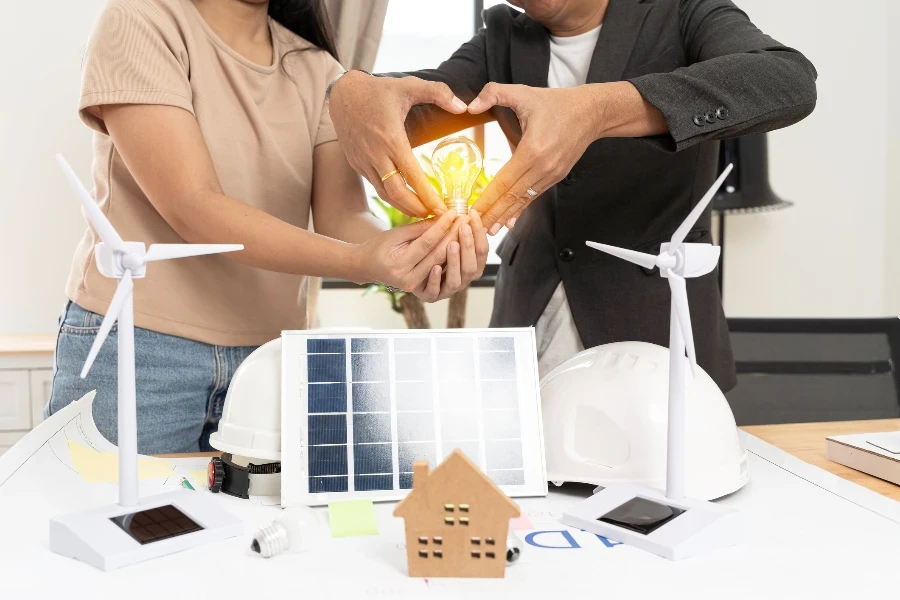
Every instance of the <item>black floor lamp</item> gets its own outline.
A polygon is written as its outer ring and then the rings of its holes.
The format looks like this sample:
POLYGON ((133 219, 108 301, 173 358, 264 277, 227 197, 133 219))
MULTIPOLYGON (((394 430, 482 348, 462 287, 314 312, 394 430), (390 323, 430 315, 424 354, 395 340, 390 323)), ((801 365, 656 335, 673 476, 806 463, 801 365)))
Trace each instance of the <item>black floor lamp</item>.
POLYGON ((761 134, 722 141, 720 146, 719 173, 730 163, 734 163, 734 168, 714 198, 712 212, 718 216, 718 242, 722 253, 718 273, 718 281, 721 296, 723 291, 725 241, 725 216, 783 209, 792 206, 792 202, 781 199, 774 193, 769 182, 767 144, 766 134, 761 134))

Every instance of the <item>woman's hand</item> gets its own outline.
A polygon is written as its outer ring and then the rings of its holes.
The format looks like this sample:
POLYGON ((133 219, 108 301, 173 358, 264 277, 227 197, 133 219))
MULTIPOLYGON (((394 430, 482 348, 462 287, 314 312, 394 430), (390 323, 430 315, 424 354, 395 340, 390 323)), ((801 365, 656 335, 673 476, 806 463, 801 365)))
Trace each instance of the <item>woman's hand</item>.
POLYGON ((486 230, 483 226, 480 217, 476 211, 469 211, 468 222, 463 218, 457 221, 461 223, 458 230, 458 240, 452 241, 448 244, 446 265, 443 270, 438 266, 432 268, 427 281, 423 282, 423 289, 409 290, 425 301, 432 302, 447 298, 466 287, 474 280, 479 278, 483 273, 489 251, 489 247, 486 230))
POLYGON ((456 239, 460 223, 453 211, 447 211, 444 215, 395 228, 374 236, 356 247, 354 254, 359 265, 355 270, 365 278, 365 282, 374 281, 405 291, 424 293, 435 274, 440 282, 441 265, 445 263, 450 242, 456 239))
POLYGON ((338 80, 333 87, 329 104, 329 112, 343 150, 353 168, 371 182, 380 197, 407 215, 422 217, 432 213, 439 215, 445 213, 446 207, 426 177, 412 151, 404 125, 409 110, 414 104, 432 103, 453 114, 466 113, 466 104, 457 98, 446 84, 421 80, 415 77, 374 77, 358 71, 349 71, 338 80), (382 176, 396 170, 400 173, 382 181, 382 176))
POLYGON ((488 252, 488 244, 485 230, 477 213, 471 211, 470 216, 457 217, 452 211, 447 211, 443 216, 398 227, 378 235, 357 247, 356 254, 361 263, 360 272, 367 273, 372 280, 412 293, 429 303, 449 297, 482 275, 488 252))

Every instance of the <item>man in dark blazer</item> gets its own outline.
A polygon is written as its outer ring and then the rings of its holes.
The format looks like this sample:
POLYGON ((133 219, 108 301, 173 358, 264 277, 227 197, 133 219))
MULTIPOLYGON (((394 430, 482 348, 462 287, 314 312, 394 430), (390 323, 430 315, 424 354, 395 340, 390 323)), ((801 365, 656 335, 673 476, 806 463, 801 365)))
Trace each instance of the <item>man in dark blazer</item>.
MULTIPOLYGON (((584 348, 628 339, 668 346, 670 291, 659 274, 585 247, 586 239, 656 254, 718 175, 718 140, 774 130, 798 122, 813 111, 816 100, 816 70, 804 56, 766 36, 729 0, 514 0, 524 13, 502 4, 484 12, 485 28, 435 70, 376 76, 350 71, 329 85, 330 112, 348 160, 387 200, 407 213, 421 216, 443 210, 443 205, 422 174, 410 147, 495 119, 516 150, 474 207, 494 235, 504 223, 512 227, 498 249, 501 261, 491 326, 536 326, 561 288, 584 348), (548 90, 548 68, 552 76, 553 44, 600 29, 583 85, 548 90)), ((735 386, 734 364, 715 273, 687 281, 698 361, 724 392, 735 386)), ((687 238, 688 242, 710 242, 711 210, 707 209, 687 238)))

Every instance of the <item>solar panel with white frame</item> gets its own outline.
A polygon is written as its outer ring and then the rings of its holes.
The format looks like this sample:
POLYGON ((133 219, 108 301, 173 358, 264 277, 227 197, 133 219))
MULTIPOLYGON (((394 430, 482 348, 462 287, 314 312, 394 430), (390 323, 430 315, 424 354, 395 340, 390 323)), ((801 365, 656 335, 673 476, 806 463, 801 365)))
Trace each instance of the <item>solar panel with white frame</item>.
POLYGON ((530 328, 501 330, 427 330, 330 335, 286 331, 283 337, 283 465, 282 504, 301 497, 306 503, 322 502, 338 493, 386 500, 402 498, 412 486, 412 462, 426 459, 433 467, 456 447, 461 449, 510 495, 546 495, 533 333, 530 328))

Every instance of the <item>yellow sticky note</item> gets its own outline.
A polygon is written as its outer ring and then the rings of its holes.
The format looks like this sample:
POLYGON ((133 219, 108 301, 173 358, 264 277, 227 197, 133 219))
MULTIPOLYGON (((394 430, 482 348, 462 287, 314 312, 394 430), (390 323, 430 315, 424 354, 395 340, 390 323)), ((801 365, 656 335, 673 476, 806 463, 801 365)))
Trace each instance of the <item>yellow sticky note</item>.
POLYGON ((193 470, 188 473, 188 479, 192 480, 196 486, 207 487, 208 483, 208 477, 207 470, 193 470))
POLYGON ((370 499, 329 503, 329 517, 331 533, 333 538, 369 535, 378 535, 373 503, 370 499))
MULTIPOLYGON (((118 454, 107 452, 98 452, 72 440, 67 440, 71 459, 77 471, 85 481, 99 483, 118 482, 118 454)), ((138 457, 138 479, 164 479, 174 475, 174 469, 168 461, 143 457, 138 457)))

